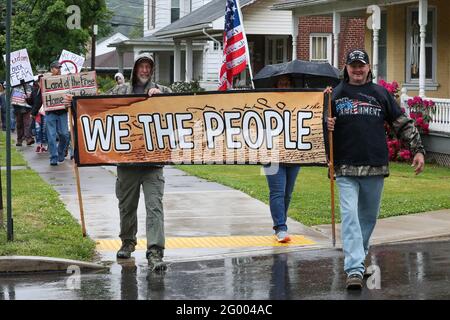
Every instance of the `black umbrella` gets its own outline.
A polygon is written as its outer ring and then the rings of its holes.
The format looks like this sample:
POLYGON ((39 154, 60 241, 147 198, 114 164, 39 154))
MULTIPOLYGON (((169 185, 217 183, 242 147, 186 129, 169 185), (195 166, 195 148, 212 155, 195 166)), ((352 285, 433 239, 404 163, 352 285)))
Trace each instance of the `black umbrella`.
POLYGON ((339 75, 340 71, 326 62, 314 62, 299 60, 294 60, 292 61, 278 64, 268 65, 263 68, 257 73, 253 79, 256 88, 273 88, 279 76, 286 75, 290 75, 294 81, 294 87, 299 88, 324 88, 328 86, 336 86, 339 82, 339 75))

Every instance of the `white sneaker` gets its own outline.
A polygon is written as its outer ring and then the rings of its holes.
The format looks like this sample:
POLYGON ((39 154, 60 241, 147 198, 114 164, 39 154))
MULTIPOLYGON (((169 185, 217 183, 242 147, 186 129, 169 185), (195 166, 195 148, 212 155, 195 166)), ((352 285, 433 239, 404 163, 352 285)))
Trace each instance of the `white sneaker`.
POLYGON ((291 239, 288 234, 287 231, 278 231, 275 235, 278 242, 283 243, 285 243, 291 241, 291 239))

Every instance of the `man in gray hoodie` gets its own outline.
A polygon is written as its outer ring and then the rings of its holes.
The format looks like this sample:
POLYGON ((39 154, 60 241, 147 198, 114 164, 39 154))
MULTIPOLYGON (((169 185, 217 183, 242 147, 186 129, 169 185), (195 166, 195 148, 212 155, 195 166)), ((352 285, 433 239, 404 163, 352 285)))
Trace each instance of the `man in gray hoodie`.
MULTIPOLYGON (((152 271, 161 271, 167 268, 163 260, 165 244, 163 200, 164 186, 163 166, 157 165, 117 165, 116 194, 119 202, 120 220, 120 236, 122 245, 117 254, 118 259, 129 259, 137 243, 136 235, 138 228, 137 211, 141 186, 144 193, 146 212, 146 217, 147 257, 149 266, 152 271)), ((149 96, 160 93, 171 93, 170 88, 154 83, 151 78, 154 70, 154 61, 152 56, 147 53, 143 53, 136 58, 129 83, 116 86, 109 94, 116 95, 148 94, 149 96)), ((65 96, 65 104, 70 106, 72 98, 71 94, 65 96)))
MULTIPOLYGON (((162 202, 164 190, 164 179, 162 166, 148 165, 122 165, 117 167, 116 194, 119 201, 120 219, 120 237, 122 241, 122 245, 117 254, 117 258, 124 259, 130 258, 132 253, 135 249, 137 241, 136 237, 137 231, 137 210, 140 193, 140 188, 142 184, 145 199, 146 213, 146 225, 147 247, 146 255, 149 265, 152 270, 165 270, 166 266, 162 259, 164 254, 165 243, 164 226, 164 215, 162 202)), ((154 69, 154 61, 151 55, 144 53, 136 58, 131 77, 130 83, 117 86, 111 94, 117 95, 132 94, 147 94, 151 96, 158 93, 168 93, 172 91, 168 88, 157 84, 151 81, 151 77, 154 69)))

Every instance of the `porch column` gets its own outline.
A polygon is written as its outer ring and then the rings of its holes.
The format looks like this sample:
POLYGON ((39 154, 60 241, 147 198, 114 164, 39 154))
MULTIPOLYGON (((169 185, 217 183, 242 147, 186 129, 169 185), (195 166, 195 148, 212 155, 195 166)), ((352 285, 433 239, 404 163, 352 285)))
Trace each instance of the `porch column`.
POLYGON ((367 13, 372 13, 372 14, 368 21, 368 26, 373 32, 373 51, 372 64, 373 82, 377 84, 378 78, 378 62, 379 40, 379 31, 381 27, 381 10, 379 6, 375 5, 372 5, 367 8, 367 13))
POLYGON ((188 82, 192 81, 193 75, 193 52, 192 39, 186 39, 186 66, 185 81, 188 82))
POLYGON ((174 43, 174 82, 178 82, 181 81, 181 49, 180 42, 179 40, 175 40, 174 43))
POLYGON ((156 52, 153 53, 153 55, 155 64, 155 68, 153 71, 153 75, 155 83, 160 81, 160 57, 158 53, 156 52))
POLYGON ((373 82, 376 83, 378 82, 378 63, 379 39, 379 29, 373 29, 373 82))
POLYGON ((419 97, 425 97, 425 93, 426 71, 426 52, 425 47, 427 19, 428 15, 428 0, 419 0, 419 15, 420 37, 420 51, 419 74, 419 97))
POLYGON ((124 54, 122 50, 119 50, 117 47, 116 51, 118 56, 118 72, 122 73, 123 75, 124 71, 124 65, 123 67, 124 61, 124 54))
POLYGON ((333 46, 334 44, 333 51, 333 65, 335 68, 339 68, 339 39, 340 31, 341 17, 340 13, 334 12, 333 13, 333 37, 334 41, 333 46))
POLYGON ((299 16, 293 14, 292 17, 292 60, 296 60, 297 58, 297 44, 299 21, 299 16))

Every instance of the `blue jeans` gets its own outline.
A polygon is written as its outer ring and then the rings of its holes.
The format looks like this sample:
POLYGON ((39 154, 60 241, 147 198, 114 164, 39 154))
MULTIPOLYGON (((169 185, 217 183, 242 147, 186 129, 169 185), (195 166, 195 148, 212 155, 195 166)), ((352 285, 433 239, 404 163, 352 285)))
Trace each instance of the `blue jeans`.
POLYGON ((349 275, 355 273, 359 273, 363 274, 365 270, 364 260, 369 250, 369 241, 375 226, 380 209, 381 199, 384 183, 384 176, 350 177, 346 176, 344 177, 337 177, 336 181, 339 188, 340 198, 341 226, 341 234, 344 256, 344 271, 349 275))
POLYGON ((16 128, 16 119, 14 109, 11 105, 10 112, 10 130, 15 130, 16 128))
POLYGON ((69 142, 68 120, 68 116, 67 112, 60 115, 53 112, 46 113, 46 121, 47 133, 48 145, 50 156, 50 162, 55 163, 64 161, 65 156, 65 152, 69 142), (57 143, 57 136, 59 140, 59 143, 57 143))
POLYGON ((287 227, 286 223, 287 219, 287 213, 289 206, 296 179, 300 169, 300 166, 289 166, 279 165, 279 167, 275 174, 268 174, 271 173, 267 166, 264 166, 264 168, 269 187, 270 195, 270 209, 273 222, 273 229, 276 231, 287 231, 287 227))
POLYGON ((40 115, 40 123, 36 121, 35 122, 35 133, 36 143, 39 144, 47 144, 47 139, 46 124, 46 120, 44 115, 40 115))

